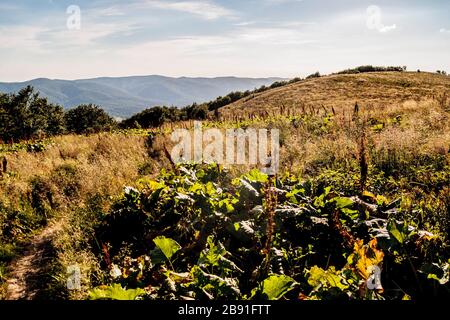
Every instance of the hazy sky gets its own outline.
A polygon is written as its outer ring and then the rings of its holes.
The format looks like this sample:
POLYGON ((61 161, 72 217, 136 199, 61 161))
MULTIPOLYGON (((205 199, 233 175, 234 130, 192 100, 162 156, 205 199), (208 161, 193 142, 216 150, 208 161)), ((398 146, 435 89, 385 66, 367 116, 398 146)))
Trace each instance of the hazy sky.
POLYGON ((275 76, 287 77, 304 76, 316 71, 327 73, 362 64, 385 65, 407 65, 410 70, 420 69, 434 71, 438 69, 450 70, 450 0, 329 0, 133 0, 127 1, 105 0, 13 0, 0 0, 0 81, 20 81, 40 77, 66 79, 87 78, 91 77, 159 74, 173 76, 219 76, 228 75, 258 77, 275 76), (77 8, 72 5, 79 6, 81 20, 77 19, 77 8))

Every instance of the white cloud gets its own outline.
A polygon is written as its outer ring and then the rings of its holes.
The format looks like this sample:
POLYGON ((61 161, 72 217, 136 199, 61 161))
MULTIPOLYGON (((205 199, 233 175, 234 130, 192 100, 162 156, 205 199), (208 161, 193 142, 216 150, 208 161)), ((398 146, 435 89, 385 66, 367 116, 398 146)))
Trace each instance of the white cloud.
POLYGON ((232 35, 232 37, 235 41, 250 42, 257 42, 261 44, 282 45, 293 45, 311 43, 316 41, 307 38, 301 33, 294 29, 275 27, 270 28, 244 28, 237 33, 232 35))
POLYGON ((82 25, 80 30, 70 30, 66 28, 56 29, 41 33, 40 38, 44 47, 49 47, 68 48, 76 46, 76 47, 96 45, 99 39, 117 34, 126 34, 136 29, 137 27, 127 23, 93 23, 89 24, 85 22, 82 25))
POLYGON ((379 28, 378 31, 382 33, 384 33, 388 32, 392 30, 395 30, 397 28, 396 24, 394 24, 390 26, 384 26, 384 25, 379 28))
POLYGON ((143 3, 147 6, 165 10, 172 10, 177 11, 184 12, 196 15, 208 20, 213 20, 218 19, 224 17, 235 17, 235 12, 219 5, 213 3, 209 1, 181 1, 171 2, 155 0, 148 0, 143 3))
POLYGON ((121 16, 125 15, 125 12, 118 6, 114 6, 110 7, 102 9, 99 10, 98 14, 102 16, 121 16))
POLYGON ((270 28, 278 28, 297 29, 302 27, 313 26, 318 24, 315 22, 292 21, 276 21, 264 20, 262 21, 245 21, 234 23, 233 25, 237 27, 259 26, 269 27, 270 28))
POLYGON ((295 50, 316 42, 316 41, 294 29, 276 28, 242 27, 225 34, 216 36, 197 35, 173 38, 168 40, 150 41, 125 48, 118 51, 122 56, 134 59, 142 59, 150 53, 160 58, 164 57, 165 61, 170 56, 177 61, 183 61, 188 58, 195 59, 199 59, 203 57, 210 61, 214 56, 219 57, 225 55, 234 55, 238 58, 244 52, 248 53, 250 49, 260 53, 273 54, 282 50, 295 50))
POLYGON ((292 21, 288 22, 283 22, 279 24, 280 27, 295 28, 301 27, 308 26, 316 25, 318 23, 312 22, 307 22, 295 21, 292 21))
POLYGON ((440 33, 450 33, 450 29, 441 28, 440 31, 440 33))
POLYGON ((151 41, 139 44, 118 50, 117 53, 127 58, 137 59, 141 59, 147 56, 148 58, 153 57, 166 61, 171 60, 167 57, 172 57, 174 62, 177 61, 182 61, 188 57, 208 56, 209 55, 219 54, 231 50, 231 39, 223 36, 187 36, 185 37, 179 37, 167 40, 151 41))
POLYGON ((242 21, 244 22, 239 22, 234 24, 234 26, 239 26, 237 27, 243 26, 247 26, 252 25, 256 23, 255 21, 242 21))
POLYGON ((99 39, 119 33, 125 33, 133 31, 136 27, 125 23, 107 24, 91 24, 83 23, 80 30, 70 30, 64 27, 55 28, 36 26, 12 26, 0 27, 0 48, 24 51, 37 54, 55 52, 54 50, 71 50, 75 47, 81 48, 82 47, 91 46, 89 50, 93 50, 92 46, 97 44, 99 39))
POLYGON ((303 2, 305 0, 266 0, 264 1, 268 4, 272 4, 275 5, 287 3, 303 2))
POLYGON ((34 51, 39 50, 41 42, 37 39, 40 33, 48 31, 48 29, 42 27, 36 26, 7 26, 3 27, 0 27, 0 48, 13 49, 19 48, 23 50, 27 50, 34 51))
POLYGON ((152 41, 122 48, 114 52, 115 58, 120 61, 127 61, 125 74, 162 74, 176 76, 216 76, 220 75, 253 76, 267 76, 279 74, 296 74, 296 70, 292 67, 301 58, 298 54, 300 49, 305 49, 305 44, 300 44, 300 39, 287 33, 280 39, 280 30, 250 28, 245 30, 237 30, 223 35, 213 36, 199 35, 187 37, 179 37, 166 40, 152 41), (278 55, 284 59, 274 59, 278 55))

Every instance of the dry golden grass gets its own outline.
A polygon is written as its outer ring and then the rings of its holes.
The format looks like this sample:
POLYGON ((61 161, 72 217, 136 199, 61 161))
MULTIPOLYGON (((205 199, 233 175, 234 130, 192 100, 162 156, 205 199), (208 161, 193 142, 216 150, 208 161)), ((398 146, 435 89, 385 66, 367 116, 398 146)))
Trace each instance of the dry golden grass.
POLYGON ((319 168, 348 165, 357 158, 359 137, 363 126, 373 155, 391 149, 411 160, 421 154, 435 154, 448 155, 450 144, 450 77, 429 73, 407 73, 385 72, 383 73, 368 73, 352 75, 335 75, 311 79, 270 90, 242 99, 220 110, 221 119, 226 122, 238 122, 245 119, 253 119, 257 122, 275 121, 282 130, 282 135, 285 139, 281 157, 282 167, 295 173, 314 175, 319 168), (332 114, 332 122, 322 133, 320 126, 324 118, 332 114), (385 125, 381 130, 373 130, 373 123, 385 125), (281 117, 285 117, 284 122, 277 121, 281 117), (358 113, 354 112, 357 103, 358 113), (296 118, 301 120, 291 121, 296 118))
MULTIPOLYGON (((298 172, 310 171, 314 166, 334 162, 344 162, 355 157, 359 132, 354 112, 355 102, 359 105, 358 121, 375 120, 387 126, 380 132, 374 131, 366 124, 369 139, 376 150, 385 149, 409 150, 414 153, 427 152, 448 153, 450 138, 448 107, 450 103, 450 77, 428 73, 369 73, 353 75, 334 75, 312 79, 270 90, 241 100, 222 109, 221 118, 230 121, 222 126, 230 125, 236 118, 257 119, 251 124, 257 127, 264 127, 269 121, 282 129, 283 146, 281 158, 284 166, 298 172), (324 133, 317 130, 325 116, 334 113, 332 123, 324 133), (296 123, 290 121, 293 115, 304 119, 296 123), (401 116, 401 122, 397 124, 390 123, 397 116, 401 116)), ((29 195, 31 179, 40 177, 52 180, 55 171, 62 166, 71 166, 75 168, 81 206, 85 196, 93 193, 114 194, 120 191, 124 184, 130 183, 138 176, 137 167, 145 162, 147 154, 144 137, 140 136, 116 134, 99 134, 88 136, 68 135, 54 138, 51 146, 41 153, 31 153, 21 151, 7 155, 10 174, 0 179, 0 200, 7 205, 17 205, 21 197, 29 195)), ((156 153, 155 169, 170 165, 165 156, 164 145, 170 149, 169 134, 156 137, 153 147, 156 153)), ((169 132, 175 128, 192 128, 192 121, 174 124, 168 122, 160 130, 169 132)))
POLYGON ((88 136, 67 135, 53 138, 51 143, 44 152, 34 153, 23 151, 7 154, 8 164, 8 173, 0 178, 0 204, 10 210, 26 211, 30 212, 29 208, 33 201, 33 181, 40 180, 47 190, 41 192, 46 206, 50 211, 61 228, 52 241, 57 256, 52 263, 52 268, 58 269, 53 278, 54 294, 58 296, 58 290, 64 294, 66 277, 65 268, 76 263, 82 270, 84 276, 83 285, 89 282, 91 270, 98 270, 97 262, 88 249, 88 245, 85 241, 85 235, 81 229, 83 224, 83 217, 80 212, 93 197, 98 195, 107 200, 102 202, 104 211, 122 191, 125 185, 133 185, 139 174, 139 169, 148 159, 145 143, 145 137, 120 134, 109 134, 105 133, 88 136), (47 203, 49 197, 46 192, 50 192, 51 203, 47 203))
POLYGON ((76 181, 79 187, 77 199, 78 205, 82 205, 86 195, 97 193, 108 194, 114 194, 120 191, 124 184, 134 180, 138 174, 138 168, 146 159, 146 150, 144 142, 145 138, 138 136, 115 134, 99 134, 88 136, 67 135, 54 138, 51 145, 44 151, 39 153, 31 153, 24 151, 7 154, 9 174, 0 179, 0 200, 6 205, 12 206, 20 205, 19 198, 28 197, 31 190, 31 181, 37 177, 49 181, 55 188, 59 187, 54 178, 55 171, 62 167, 67 166, 73 167, 76 173, 76 181))
POLYGON ((435 98, 445 93, 450 94, 450 77, 431 73, 395 72, 387 72, 383 73, 368 73, 349 75, 333 75, 319 78, 315 78, 274 89, 245 98, 221 109, 221 114, 230 117, 235 117, 240 115, 272 113, 288 112, 287 108, 296 113, 304 113, 319 112, 324 108, 329 112, 333 107, 337 113, 351 113, 356 102, 361 106, 369 110, 390 107, 396 104, 400 105, 408 101, 420 101, 435 98))

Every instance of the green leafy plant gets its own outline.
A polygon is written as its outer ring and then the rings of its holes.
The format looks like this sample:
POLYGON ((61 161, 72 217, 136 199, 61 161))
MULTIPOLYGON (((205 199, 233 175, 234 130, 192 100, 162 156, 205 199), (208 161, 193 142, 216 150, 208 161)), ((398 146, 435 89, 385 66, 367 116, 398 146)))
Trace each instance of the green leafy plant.
POLYGON ((146 293, 143 289, 124 289, 121 285, 117 284, 113 284, 113 285, 96 288, 92 290, 89 294, 89 298, 92 300, 136 300, 146 293))
POLYGON ((288 174, 271 179, 255 169, 238 177, 230 177, 228 172, 215 164, 180 164, 171 171, 163 171, 156 180, 141 181, 139 189, 127 188, 123 197, 104 218, 97 231, 97 239, 110 245, 111 258, 118 266, 111 282, 139 288, 151 288, 144 296, 151 299, 351 299, 389 299, 416 298, 421 295, 417 288, 447 293, 448 258, 447 247, 442 245, 442 237, 421 228, 411 215, 403 214, 403 222, 398 219, 401 210, 400 201, 391 201, 385 196, 367 191, 359 194, 359 176, 353 180, 354 188, 345 188, 349 193, 339 192, 339 185, 330 186, 323 183, 322 178, 304 181, 288 174), (382 287, 372 290, 366 285, 373 275, 374 266, 381 270, 382 287), (268 200, 267 191, 276 196, 276 201, 268 200), (154 248, 147 240, 153 239, 154 248), (123 257, 122 250, 126 250, 127 256, 123 257))
POLYGON ((261 298, 265 298, 269 300, 277 300, 282 298, 283 296, 294 288, 296 284, 295 280, 288 276, 282 275, 270 275, 267 279, 263 280, 260 286, 253 291, 252 297, 258 296, 259 294, 261 298))
POLYGON ((153 241, 158 249, 163 253, 165 257, 172 267, 173 270, 173 268, 171 259, 174 254, 178 252, 181 248, 181 247, 175 240, 161 236, 160 236, 156 238, 153 241))

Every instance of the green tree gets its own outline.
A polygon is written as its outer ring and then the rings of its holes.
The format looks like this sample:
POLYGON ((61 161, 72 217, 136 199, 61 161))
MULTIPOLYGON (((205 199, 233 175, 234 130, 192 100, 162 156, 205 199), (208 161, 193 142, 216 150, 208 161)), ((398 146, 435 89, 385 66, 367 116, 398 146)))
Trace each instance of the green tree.
POLYGON ((76 133, 78 134, 93 133, 110 130, 116 126, 116 121, 112 118, 102 109, 98 106, 91 104, 86 105, 81 105, 77 107, 66 112, 65 117, 66 127, 68 132, 76 133))
POLYGON ((148 128, 157 127, 169 121, 178 121, 186 119, 186 111, 175 107, 155 106, 132 116, 132 117, 123 121, 120 125, 124 128, 148 128))
POLYGON ((47 99, 41 97, 35 92, 33 87, 27 86, 15 94, 2 94, 0 97, 0 139, 7 142, 15 140, 31 139, 36 137, 56 135, 64 132, 64 112, 62 107, 49 103, 47 99))

